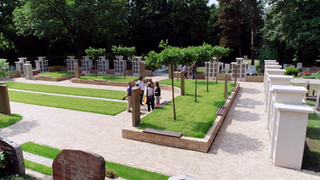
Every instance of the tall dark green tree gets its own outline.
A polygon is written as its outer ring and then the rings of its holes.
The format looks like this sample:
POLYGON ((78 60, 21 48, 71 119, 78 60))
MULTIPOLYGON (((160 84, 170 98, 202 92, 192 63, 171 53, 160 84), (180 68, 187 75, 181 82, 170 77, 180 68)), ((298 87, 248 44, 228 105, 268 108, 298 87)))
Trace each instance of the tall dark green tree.
POLYGON ((81 58, 85 43, 90 39, 98 41, 112 41, 113 37, 126 31, 124 20, 125 8, 124 9, 125 0, 102 0, 98 1, 86 0, 29 0, 21 7, 16 9, 13 14, 16 28, 19 34, 26 35, 34 35, 40 38, 47 38, 51 40, 54 40, 59 37, 67 39, 74 44, 77 50, 77 55, 80 60, 81 58))

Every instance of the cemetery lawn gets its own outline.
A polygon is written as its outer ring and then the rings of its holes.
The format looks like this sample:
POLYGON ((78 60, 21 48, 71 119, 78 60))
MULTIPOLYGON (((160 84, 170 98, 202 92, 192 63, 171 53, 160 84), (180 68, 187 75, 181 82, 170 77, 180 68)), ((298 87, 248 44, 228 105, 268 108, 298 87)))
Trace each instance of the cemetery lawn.
POLYGON ((53 107, 74 110, 88 112, 103 114, 110 115, 115 115, 123 111, 127 108, 127 103, 115 102, 102 100, 86 99, 71 97, 63 97, 51 95, 39 94, 30 93, 13 91, 9 91, 9 95, 10 101, 23 103, 44 106, 53 107))
MULTIPOLYGON (((117 176, 120 177, 127 179, 136 180, 166 180, 170 177, 168 176, 140 169, 119 164, 106 161, 106 168, 113 169, 116 173, 117 176)), ((56 157, 62 150, 61 150, 46 146, 37 144, 32 142, 28 142, 21 145, 21 149, 26 152, 32 153, 41 156, 54 160, 56 157)), ((28 168, 45 174, 47 173, 52 175, 52 168, 40 164, 34 163, 33 162, 29 163, 30 161, 25 160, 26 168, 28 168)))
POLYGON ((3 128, 9 126, 18 122, 21 120, 22 120, 22 116, 17 114, 12 114, 8 115, 0 114, 0 128, 3 128))
POLYGON ((113 76, 101 75, 97 75, 97 77, 94 75, 90 75, 88 76, 81 76, 80 79, 89 80, 95 80, 95 79, 111 81, 120 82, 128 82, 132 81, 132 80, 136 82, 137 80, 138 82, 139 77, 128 76, 127 75, 125 79, 123 76, 113 76))
POLYGON ((75 74, 72 72, 47 72, 45 73, 37 74, 40 76, 49 76, 54 78, 66 76, 73 75, 75 74))
POLYGON ((11 82, 5 82, 7 83, 3 83, 9 88, 12 89, 16 89, 32 91, 43 92, 50 93, 63 94, 81 96, 96 97, 103 98, 116 99, 121 100, 126 94, 126 92, 124 91, 106 90, 102 89, 82 88, 71 87, 59 86, 52 85, 32 84, 27 83, 11 82))
MULTIPOLYGON (((206 80, 198 80, 197 97, 197 102, 194 102, 195 80, 185 80, 185 91, 186 95, 176 97, 175 100, 176 114, 177 120, 173 120, 173 111, 172 102, 166 105, 159 109, 155 110, 141 119, 142 124, 138 128, 140 129, 151 128, 170 131, 183 133, 183 136, 186 136, 199 138, 203 138, 207 132, 213 124, 213 122, 217 116, 216 112, 219 106, 223 106, 226 101, 224 98, 224 82, 218 81, 218 84, 214 81, 209 81, 209 92, 206 91, 206 80)), ((166 79, 168 80, 161 81, 160 84, 171 85, 171 79, 166 79)), ((236 85, 233 83, 229 83, 228 92, 231 93, 231 88, 236 85)), ((176 79, 174 80, 175 86, 180 87, 180 80, 178 83, 176 79)))
POLYGON ((308 124, 307 127, 306 140, 304 154, 302 166, 303 169, 311 170, 316 172, 320 172, 320 119, 319 115, 315 114, 309 114, 308 124))

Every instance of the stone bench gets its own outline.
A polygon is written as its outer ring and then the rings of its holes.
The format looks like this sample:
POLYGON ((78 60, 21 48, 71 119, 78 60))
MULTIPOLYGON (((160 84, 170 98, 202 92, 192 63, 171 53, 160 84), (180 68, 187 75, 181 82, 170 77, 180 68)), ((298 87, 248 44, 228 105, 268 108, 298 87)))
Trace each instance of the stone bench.
POLYGON ((222 106, 220 106, 217 111, 216 114, 216 115, 221 116, 223 116, 226 109, 226 107, 222 106))
POLYGON ((161 135, 175 137, 180 138, 182 135, 182 133, 173 132, 169 131, 155 129, 149 128, 147 128, 143 130, 144 133, 148 133, 161 135))

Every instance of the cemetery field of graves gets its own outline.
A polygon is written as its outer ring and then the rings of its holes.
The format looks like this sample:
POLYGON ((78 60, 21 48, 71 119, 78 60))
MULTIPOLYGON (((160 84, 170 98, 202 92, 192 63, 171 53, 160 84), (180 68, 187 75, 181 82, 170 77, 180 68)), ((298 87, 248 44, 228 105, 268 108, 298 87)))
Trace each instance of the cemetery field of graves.
MULTIPOLYGON (((185 83, 186 95, 175 98, 175 103, 177 116, 177 120, 173 120, 172 106, 172 102, 162 108, 155 111, 149 114, 141 119, 142 123, 139 128, 143 129, 148 127, 157 129, 170 131, 183 133, 184 136, 188 136, 192 137, 203 138, 212 125, 213 122, 217 116, 216 112, 219 106, 223 106, 226 100, 223 98, 224 94, 224 82, 217 82, 209 81, 209 92, 206 91, 207 86, 206 81, 202 80, 198 80, 197 84, 197 102, 195 102, 195 80, 186 80, 185 83)), ((168 80, 161 81, 160 84, 171 85, 171 79, 166 79, 168 80)), ((230 93, 232 87, 236 85, 233 83, 229 83, 228 92, 230 93)), ((176 87, 180 87, 180 82, 175 79, 174 83, 176 87)))

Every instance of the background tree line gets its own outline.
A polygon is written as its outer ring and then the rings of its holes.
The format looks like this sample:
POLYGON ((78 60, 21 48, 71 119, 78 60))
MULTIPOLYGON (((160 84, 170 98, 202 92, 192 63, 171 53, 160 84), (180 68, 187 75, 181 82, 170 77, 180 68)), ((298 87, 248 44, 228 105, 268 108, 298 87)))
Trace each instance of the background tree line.
POLYGON ((276 59, 284 63, 290 63, 294 59, 309 65, 314 65, 320 49, 320 14, 318 10, 320 0, 308 0, 304 1, 292 0, 283 1, 275 0, 269 0, 267 9, 262 0, 219 0, 219 6, 215 5, 208 6, 208 0, 103 0, 96 1, 89 0, 0 0, 0 57, 8 59, 12 66, 18 56, 26 56, 33 59, 40 55, 49 57, 51 65, 63 64, 66 55, 73 55, 80 56, 85 55, 84 50, 90 46, 97 48, 104 48, 110 53, 112 45, 135 46, 138 55, 145 55, 152 51, 160 52, 158 45, 161 40, 168 39, 170 45, 179 47, 198 46, 205 42, 213 46, 217 45, 228 47, 231 51, 229 56, 222 59, 222 61, 231 62, 237 57, 241 57, 245 55, 252 59, 276 59))

